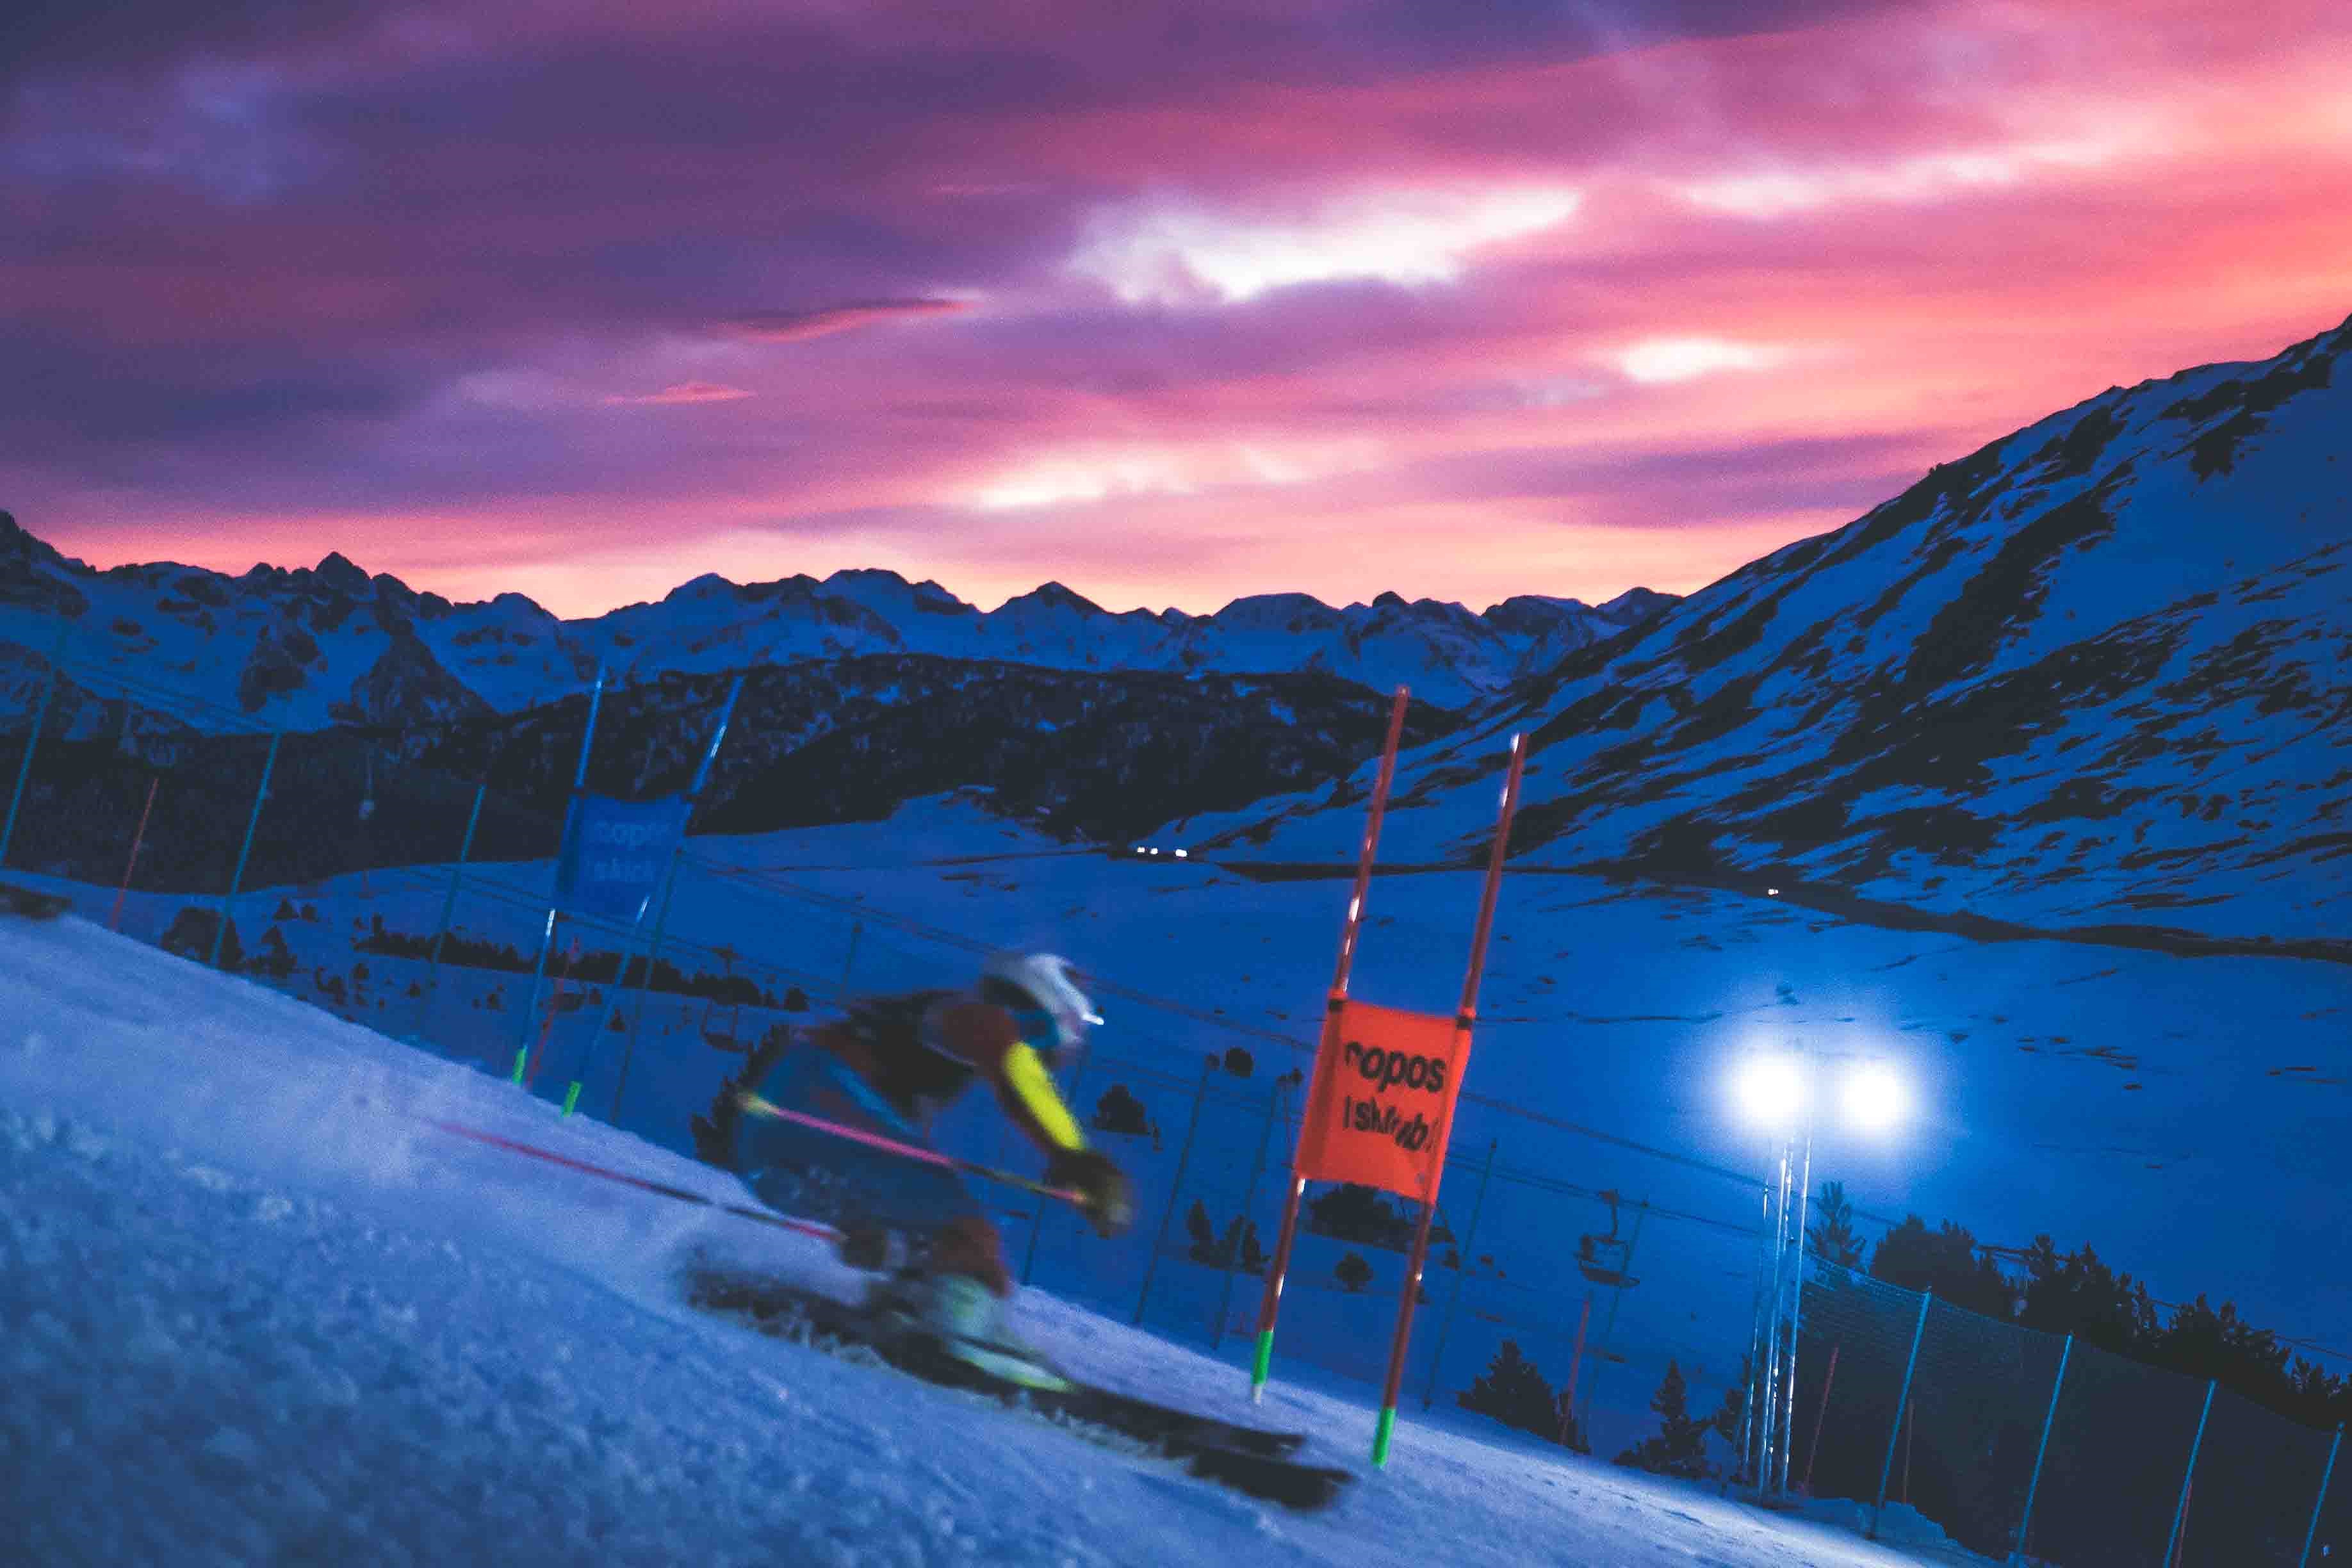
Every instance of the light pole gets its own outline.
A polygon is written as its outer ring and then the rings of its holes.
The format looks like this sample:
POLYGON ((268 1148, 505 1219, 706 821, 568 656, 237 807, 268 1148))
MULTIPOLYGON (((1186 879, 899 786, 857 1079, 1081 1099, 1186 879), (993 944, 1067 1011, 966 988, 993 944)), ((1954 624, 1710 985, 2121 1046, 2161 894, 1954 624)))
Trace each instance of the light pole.
POLYGON ((1765 1254, 1759 1260, 1759 1319, 1741 1451, 1761 1503, 1786 1501, 1796 1400, 1796 1364, 1813 1139, 1820 1105, 1825 1097, 1824 1065, 1836 1062, 1840 1121, 1859 1131, 1884 1131, 1901 1119, 1909 1100, 1902 1082, 1887 1065, 1860 1053, 1818 1053, 1799 1045, 1790 1049, 1753 1053, 1742 1061, 1734 1077, 1735 1096, 1742 1120, 1771 1134, 1774 1149, 1764 1208, 1765 1254))

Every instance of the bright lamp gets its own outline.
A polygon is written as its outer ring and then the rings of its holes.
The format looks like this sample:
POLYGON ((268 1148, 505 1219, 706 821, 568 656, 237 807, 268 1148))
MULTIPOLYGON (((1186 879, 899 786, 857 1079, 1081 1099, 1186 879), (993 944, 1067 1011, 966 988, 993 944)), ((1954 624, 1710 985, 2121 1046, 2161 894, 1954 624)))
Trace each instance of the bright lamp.
POLYGON ((1757 1055, 1747 1059, 1737 1071, 1734 1083, 1735 1093, 1741 1114, 1753 1124, 1770 1127, 1784 1126, 1793 1121, 1802 1102, 1804 1085, 1801 1066, 1793 1057, 1779 1055, 1757 1055))

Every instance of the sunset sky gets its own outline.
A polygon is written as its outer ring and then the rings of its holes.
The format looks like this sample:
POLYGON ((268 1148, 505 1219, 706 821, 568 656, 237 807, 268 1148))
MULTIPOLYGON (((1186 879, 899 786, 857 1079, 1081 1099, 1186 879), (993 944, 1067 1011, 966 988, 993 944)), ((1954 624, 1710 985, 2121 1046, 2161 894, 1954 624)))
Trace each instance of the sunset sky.
POLYGON ((1517 592, 1605 598, 1636 584, 1686 593, 1783 542, 1841 525, 1940 461, 2100 390, 2213 360, 2263 358, 2352 315, 2352 8, 2336 0, 1627 1, 1021 0, 969 5, 716 0, 467 0, 462 5, 35 1, 0 23, 0 500, 28 530, 95 565, 166 558, 226 570, 312 563, 331 550, 458 599, 520 590, 567 616, 653 597, 706 570, 743 581, 884 565, 989 605, 1054 578, 1108 606, 1213 610, 1242 594, 1300 589, 1338 604, 1388 589, 1485 605, 1517 592))

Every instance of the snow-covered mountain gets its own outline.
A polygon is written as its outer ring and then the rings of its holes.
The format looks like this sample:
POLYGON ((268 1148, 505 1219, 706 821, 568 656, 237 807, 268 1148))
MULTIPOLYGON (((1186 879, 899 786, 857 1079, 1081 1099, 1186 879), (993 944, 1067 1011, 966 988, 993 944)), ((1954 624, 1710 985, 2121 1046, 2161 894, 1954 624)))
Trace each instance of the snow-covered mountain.
MULTIPOLYGON (((2352 321, 2263 363, 2211 365, 2103 394, 1949 463, 1839 531, 1791 544, 1667 609, 1638 630, 1520 684, 1451 735, 1405 758, 1382 853, 1400 861, 1451 861, 1483 853, 1508 733, 1530 733, 1524 805, 1514 843, 1526 864, 1633 866, 1690 880, 1816 884, 1920 909, 2052 924, 2168 925, 2260 939, 2338 936, 2352 855, 2352 321)), ((1192 838, 1286 861, 1345 859, 1360 833, 1369 764, 1345 787, 1188 826, 1192 838)))
MULTIPOLYGON (((923 654, 1088 671, 1324 672, 1381 689, 1402 681, 1429 701, 1454 709, 1494 694, 1515 679, 1636 623, 1672 599, 1638 587, 1602 605, 1522 595, 1475 616, 1459 605, 1385 595, 1337 610, 1302 594, 1241 598, 1214 615, 1107 611, 1053 582, 985 614, 929 581, 912 584, 890 571, 860 570, 745 584, 705 574, 654 602, 565 623, 519 594, 462 605, 362 570, 337 552, 308 570, 257 566, 239 577, 165 563, 97 571, 63 556, 0 511, 0 643, 47 655, 61 616, 76 627, 68 656, 201 696, 226 710, 301 730, 341 722, 403 723, 521 710, 578 692, 602 660, 621 680, 879 654, 923 654)), ((15 675, 0 680, 0 702, 20 711, 15 675)))

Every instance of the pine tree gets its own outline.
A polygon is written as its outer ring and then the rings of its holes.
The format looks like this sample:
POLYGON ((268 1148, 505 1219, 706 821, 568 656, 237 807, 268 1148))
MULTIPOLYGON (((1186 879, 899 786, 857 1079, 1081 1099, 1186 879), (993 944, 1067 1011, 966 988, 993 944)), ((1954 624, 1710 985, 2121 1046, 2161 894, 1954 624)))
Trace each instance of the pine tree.
POLYGON ((1652 1399, 1650 1408, 1660 1416, 1661 1431, 1618 1455, 1614 1464, 1685 1479, 1704 1479, 1708 1470, 1705 1449, 1705 1434, 1715 1426, 1717 1417, 1695 1418, 1688 1414, 1686 1386, 1677 1363, 1670 1359, 1662 1384, 1652 1399))
POLYGON ((1864 1259, 1863 1245, 1853 1227, 1853 1207, 1844 1194, 1842 1182, 1824 1182, 1817 1204, 1821 1218, 1807 1233, 1808 1250, 1813 1255, 1848 1268, 1860 1268, 1864 1259))
POLYGON ((1585 1451, 1583 1441, 1571 1418, 1564 1418, 1562 1405, 1569 1394, 1563 1389, 1558 1395, 1532 1362, 1526 1358, 1514 1340, 1506 1339, 1486 1372, 1467 1389, 1455 1395, 1459 1406, 1492 1417, 1506 1426, 1560 1443, 1565 1429, 1567 1446, 1579 1452, 1585 1451))
POLYGON ((1213 1223, 1203 1202, 1197 1198, 1186 1215, 1186 1229, 1192 1241, 1188 1256, 1194 1261, 1216 1268, 1222 1261, 1213 1223))

